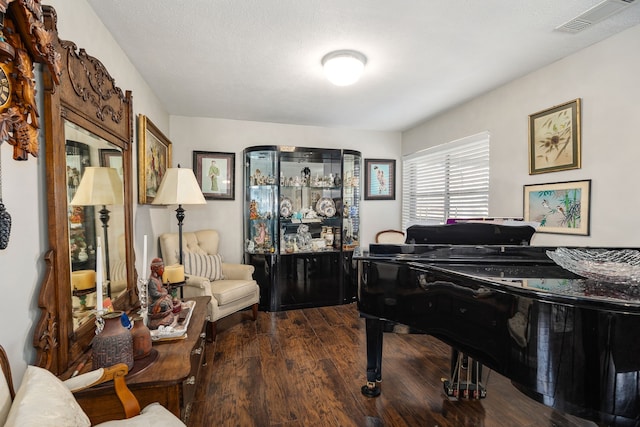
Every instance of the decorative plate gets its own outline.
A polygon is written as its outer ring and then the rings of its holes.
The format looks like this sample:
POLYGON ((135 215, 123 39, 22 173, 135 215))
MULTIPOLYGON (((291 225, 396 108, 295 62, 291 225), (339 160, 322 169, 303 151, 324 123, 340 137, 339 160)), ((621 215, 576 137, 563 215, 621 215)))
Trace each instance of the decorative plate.
POLYGON ((316 211, 321 215, 329 217, 334 215, 336 211, 335 204, 332 199, 327 197, 322 197, 324 198, 320 198, 316 204, 316 211))
POLYGON ((286 218, 290 217, 292 215, 293 211, 292 201, 289 198, 285 197, 281 200, 280 207, 280 216, 286 218))
POLYGON ((547 251, 547 255, 557 264, 566 269, 578 275, 595 280, 618 284, 640 284, 640 251, 629 249, 612 250, 602 249, 557 248, 555 251, 547 251))

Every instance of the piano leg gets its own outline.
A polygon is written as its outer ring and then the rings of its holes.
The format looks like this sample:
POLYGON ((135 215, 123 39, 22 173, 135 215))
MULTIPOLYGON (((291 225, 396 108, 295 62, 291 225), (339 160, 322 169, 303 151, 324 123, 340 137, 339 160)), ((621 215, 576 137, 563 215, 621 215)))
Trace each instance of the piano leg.
POLYGON ((366 318, 366 334, 367 356, 367 383, 361 389, 362 394, 368 397, 376 397, 380 395, 381 391, 379 384, 381 380, 382 344, 383 344, 383 328, 384 322, 376 318, 366 318))

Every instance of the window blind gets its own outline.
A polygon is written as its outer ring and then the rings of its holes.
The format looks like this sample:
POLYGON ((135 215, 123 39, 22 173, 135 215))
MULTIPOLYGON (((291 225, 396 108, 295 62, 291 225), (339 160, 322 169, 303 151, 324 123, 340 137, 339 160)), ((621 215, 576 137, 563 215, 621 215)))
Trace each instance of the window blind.
POLYGON ((484 132, 403 157, 403 199, 402 217, 403 229, 414 224, 423 224, 444 223, 449 217, 471 218, 488 216, 489 198, 489 132, 484 132))

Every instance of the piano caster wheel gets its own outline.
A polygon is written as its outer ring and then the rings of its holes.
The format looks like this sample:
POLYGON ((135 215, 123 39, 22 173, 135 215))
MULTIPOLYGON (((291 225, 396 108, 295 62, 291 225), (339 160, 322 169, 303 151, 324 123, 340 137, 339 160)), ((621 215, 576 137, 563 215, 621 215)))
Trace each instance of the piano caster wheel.
POLYGON ((361 388, 361 392, 364 396, 369 397, 377 397, 381 394, 381 390, 377 383, 375 382, 368 382, 363 386, 361 388))

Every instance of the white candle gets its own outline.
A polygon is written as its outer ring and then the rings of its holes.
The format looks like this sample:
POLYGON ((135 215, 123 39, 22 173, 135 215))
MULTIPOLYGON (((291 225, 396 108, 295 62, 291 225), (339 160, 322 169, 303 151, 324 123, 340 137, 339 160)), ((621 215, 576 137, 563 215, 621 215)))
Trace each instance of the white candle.
POLYGON ((97 237, 96 264, 96 308, 98 315, 99 315, 103 308, 103 268, 104 270, 103 262, 101 242, 100 237, 97 237))
POLYGON ((147 236, 145 233, 143 241, 143 250, 142 267, 139 273, 143 276, 141 277, 146 277, 147 271, 146 272, 147 266, 147 236))

